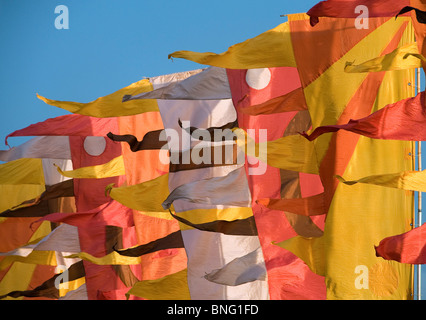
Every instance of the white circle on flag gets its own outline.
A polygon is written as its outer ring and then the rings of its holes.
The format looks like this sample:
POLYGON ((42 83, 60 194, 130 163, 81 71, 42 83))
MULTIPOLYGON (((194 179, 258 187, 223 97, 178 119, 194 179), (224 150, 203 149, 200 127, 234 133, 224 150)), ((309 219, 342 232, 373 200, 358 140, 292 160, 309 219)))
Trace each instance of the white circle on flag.
POLYGON ((89 155, 94 156, 98 156, 102 154, 105 150, 106 146, 106 141, 104 137, 98 136, 89 136, 85 138, 84 143, 84 149, 89 155))
POLYGON ((246 81, 249 86, 254 89, 259 90, 263 89, 269 85, 271 78, 271 73, 269 69, 270 68, 259 68, 257 69, 248 69, 246 75, 246 81))

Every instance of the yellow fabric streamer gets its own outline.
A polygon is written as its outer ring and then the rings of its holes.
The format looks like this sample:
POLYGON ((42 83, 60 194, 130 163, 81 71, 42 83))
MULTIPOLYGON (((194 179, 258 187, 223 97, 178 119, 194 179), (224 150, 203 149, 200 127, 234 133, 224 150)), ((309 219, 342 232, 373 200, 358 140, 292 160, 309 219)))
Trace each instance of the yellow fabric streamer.
POLYGON ((23 158, 17 160, 11 161, 0 165, 0 185, 9 185, 28 184, 45 185, 42 163, 42 159, 23 158))
POLYGON ((422 68, 421 62, 426 60, 418 51, 417 43, 412 43, 407 45, 399 47, 390 53, 367 61, 363 63, 358 65, 354 65, 353 62, 346 62, 346 67, 345 65, 344 71, 348 73, 353 73, 374 72, 385 71, 400 70, 414 68, 422 68))
POLYGON ((46 103, 69 111, 73 113, 103 118, 104 117, 111 117, 132 115, 154 111, 159 111, 156 100, 150 99, 145 99, 133 100, 122 103, 123 95, 135 95, 153 90, 152 84, 150 83, 149 79, 143 79, 132 84, 113 93, 97 99, 88 103, 83 103, 68 101, 61 101, 48 99, 37 94, 37 97, 46 103))
MULTIPOLYGON (((174 214, 180 217, 190 221, 195 224, 199 224, 206 223, 218 220, 231 221, 242 219, 246 219, 254 215, 251 207, 231 207, 229 208, 223 208, 219 209, 215 208, 211 209, 197 209, 179 212, 174 214)), ((193 227, 187 225, 179 222, 180 230, 186 230, 193 229, 193 227)))
POLYGON ((55 251, 37 251, 35 250, 27 256, 6 256, 0 263, 0 270, 4 270, 14 262, 18 262, 30 264, 44 265, 55 266, 57 265, 55 251))
POLYGON ((313 272, 319 275, 324 276, 326 275, 326 263, 324 237, 306 238, 301 236, 297 236, 278 243, 274 242, 272 243, 278 246, 291 252, 304 261, 311 270, 313 272))
POLYGON ((169 55, 169 58, 182 58, 196 62, 204 65, 208 65, 232 69, 246 69, 272 67, 296 67, 296 63, 293 50, 290 34, 290 27, 288 21, 276 27, 253 38, 229 47, 226 52, 219 54, 208 52, 202 53, 187 51, 178 51, 169 55))
POLYGON ((163 201, 167 198, 169 194, 168 180, 169 174, 164 174, 152 180, 142 183, 134 185, 114 188, 111 185, 107 186, 106 191, 110 196, 113 199, 132 209, 141 211, 156 212, 169 212, 163 209, 161 205, 163 201))
POLYGON ((90 262, 99 265, 135 265, 141 263, 140 257, 130 257, 121 255, 114 251, 102 257, 96 257, 90 254, 85 252, 81 252, 77 254, 73 254, 65 257, 66 258, 79 258, 90 262))
MULTIPOLYGON (((56 256, 55 251, 39 251, 35 250, 27 255, 8 255, 3 258, 0 262, 0 271, 5 269, 15 262, 20 262, 24 264, 32 264, 36 265, 38 264, 43 265, 56 266, 57 264, 56 256)), ((26 245, 29 245, 37 243, 51 232, 50 222, 44 221, 37 229, 33 234, 26 245)), ((31 268, 27 266, 26 268, 31 268)), ((0 286, 2 283, 0 281, 0 286)))
POLYGON ((343 183, 349 185, 353 185, 357 183, 371 184, 381 186, 400 189, 414 191, 426 192, 426 170, 421 171, 405 171, 398 173, 377 175, 373 175, 369 176, 356 180, 349 181, 344 179, 343 177, 337 175, 336 178, 343 183))
POLYGON ((314 142, 309 141, 300 135, 291 135, 276 140, 257 143, 251 138, 247 134, 243 129, 237 128, 232 131, 237 135, 237 145, 249 156, 255 157, 261 161, 273 167, 294 171, 314 174, 318 174, 319 170, 317 165, 314 147, 314 142))
POLYGON ((125 175, 125 168, 124 163, 123 156, 119 156, 104 164, 98 165, 79 168, 74 170, 66 171, 61 170, 58 166, 56 166, 59 173, 64 176, 72 178, 82 178, 97 179, 125 175))
POLYGON ((178 272, 158 279, 152 280, 138 281, 126 294, 127 299, 131 295, 141 297, 150 300, 191 300, 190 293, 188 288, 187 279, 187 269, 178 272))

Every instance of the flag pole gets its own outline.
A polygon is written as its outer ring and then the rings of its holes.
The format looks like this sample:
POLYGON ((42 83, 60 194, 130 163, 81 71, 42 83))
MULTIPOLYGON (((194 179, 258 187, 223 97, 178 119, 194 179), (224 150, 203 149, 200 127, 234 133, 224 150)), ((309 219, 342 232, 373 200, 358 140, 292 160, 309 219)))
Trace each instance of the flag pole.
MULTIPOLYGON (((418 203, 417 218, 418 222, 417 225, 419 228, 422 224, 422 192, 418 191, 418 203)), ((417 264, 417 292, 418 300, 421 300, 421 264, 417 264)), ((417 141, 417 155, 418 167, 418 171, 422 171, 421 147, 421 141, 417 141)), ((417 68, 417 94, 420 94, 421 90, 421 83, 420 85, 421 75, 420 68, 417 68)))

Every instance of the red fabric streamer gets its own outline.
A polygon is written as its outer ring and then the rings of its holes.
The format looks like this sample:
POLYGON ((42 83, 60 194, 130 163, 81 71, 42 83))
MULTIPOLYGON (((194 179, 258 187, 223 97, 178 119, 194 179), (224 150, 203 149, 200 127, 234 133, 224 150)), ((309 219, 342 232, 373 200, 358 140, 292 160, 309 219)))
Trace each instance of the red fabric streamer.
POLYGON ((426 264, 426 224, 423 225, 407 232, 399 235, 388 237, 382 240, 376 248, 375 246, 376 256, 381 257, 387 260, 394 260, 401 263, 414 264, 426 264))

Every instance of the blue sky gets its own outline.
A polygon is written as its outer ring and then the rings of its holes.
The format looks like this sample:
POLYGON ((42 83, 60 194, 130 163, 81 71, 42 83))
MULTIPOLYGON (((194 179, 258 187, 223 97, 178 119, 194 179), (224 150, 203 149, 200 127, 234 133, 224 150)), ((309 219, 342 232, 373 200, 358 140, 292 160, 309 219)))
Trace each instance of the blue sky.
MULTIPOLYGON (((188 70, 199 69, 200 65, 181 59, 168 60, 168 54, 178 50, 222 52, 232 45, 262 33, 285 21, 281 14, 307 12, 318 0, 285 1, 281 0, 264 1, 242 0, 218 0, 210 2, 191 0, 174 1, 170 0, 85 0, 0 0, 0 106, 1 110, 0 125, 0 149, 7 149, 3 142, 7 134, 36 122, 69 113, 61 109, 48 105, 37 99, 36 93, 52 99, 88 102, 117 90, 143 78, 188 70), (55 7, 59 5, 66 5, 69 11, 69 29, 55 29, 55 7)), ((8 141, 12 147, 18 145, 28 138, 12 138, 8 141)), ((426 290, 426 267, 423 267, 423 286, 426 290)), ((426 168, 425 160, 422 168, 426 168)))

